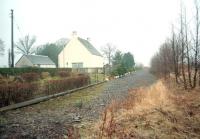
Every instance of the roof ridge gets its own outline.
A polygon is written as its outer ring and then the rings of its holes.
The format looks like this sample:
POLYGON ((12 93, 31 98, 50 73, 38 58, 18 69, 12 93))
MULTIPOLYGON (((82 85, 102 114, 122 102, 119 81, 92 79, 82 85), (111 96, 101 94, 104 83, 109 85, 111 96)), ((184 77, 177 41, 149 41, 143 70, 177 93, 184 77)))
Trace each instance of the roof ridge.
POLYGON ((30 63, 37 64, 51 64, 49 65, 56 64, 49 58, 51 57, 40 55, 23 55, 26 57, 32 62, 30 63))
POLYGON ((90 53, 97 56, 101 56, 102 58, 102 55, 100 53, 89 41, 82 38, 78 37, 78 39, 85 47, 90 53))
POLYGON ((49 56, 41 55, 37 55, 29 54, 27 55, 26 53, 26 56, 38 56, 47 57, 49 56))

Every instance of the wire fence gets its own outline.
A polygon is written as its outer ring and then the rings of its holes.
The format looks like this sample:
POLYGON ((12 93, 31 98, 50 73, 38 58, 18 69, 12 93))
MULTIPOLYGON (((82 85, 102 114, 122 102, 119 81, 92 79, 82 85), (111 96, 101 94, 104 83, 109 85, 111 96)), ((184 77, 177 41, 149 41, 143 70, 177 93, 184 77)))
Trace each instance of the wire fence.
POLYGON ((75 73, 81 73, 88 74, 90 76, 91 82, 91 83, 95 83, 99 82, 104 81, 106 77, 105 70, 104 68, 72 68, 72 72, 75 73))

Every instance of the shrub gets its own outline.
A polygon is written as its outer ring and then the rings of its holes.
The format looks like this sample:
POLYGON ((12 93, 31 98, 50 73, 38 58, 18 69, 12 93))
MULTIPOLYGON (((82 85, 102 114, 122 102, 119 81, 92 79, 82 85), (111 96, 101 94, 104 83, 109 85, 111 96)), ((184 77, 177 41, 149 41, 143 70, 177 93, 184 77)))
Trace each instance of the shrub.
POLYGON ((79 76, 85 76, 85 74, 81 73, 76 74, 79 76))
POLYGON ((24 80, 28 82, 30 82, 39 80, 40 77, 38 73, 31 72, 29 73, 24 73, 21 75, 24 80))
POLYGON ((24 101, 33 97, 33 94, 36 90, 37 92, 38 85, 34 83, 35 84, 31 83, 11 83, 13 84, 1 85, 0 86, 0 107, 12 104, 12 103, 16 103, 24 101))
POLYGON ((42 72, 41 74, 41 78, 44 79, 50 76, 49 72, 42 72))
POLYGON ((3 79, 3 77, 0 73, 0 79, 3 79))
POLYGON ((60 71, 59 70, 58 75, 63 78, 68 77, 70 76, 70 72, 64 71, 60 71))
POLYGON ((113 69, 111 73, 111 75, 115 76, 120 75, 124 75, 127 71, 126 66, 125 68, 123 64, 121 64, 119 65, 114 68, 113 69))
POLYGON ((48 94, 52 94, 57 93, 68 90, 84 86, 84 85, 88 85, 90 79, 89 76, 78 76, 76 77, 70 77, 65 79, 59 80, 51 80, 46 82, 45 85, 45 92, 48 94))
POLYGON ((23 83, 24 82, 23 78, 19 76, 15 76, 13 82, 19 82, 23 83))
POLYGON ((5 79, 1 79, 0 77, 0 84, 6 84, 6 80, 5 79))

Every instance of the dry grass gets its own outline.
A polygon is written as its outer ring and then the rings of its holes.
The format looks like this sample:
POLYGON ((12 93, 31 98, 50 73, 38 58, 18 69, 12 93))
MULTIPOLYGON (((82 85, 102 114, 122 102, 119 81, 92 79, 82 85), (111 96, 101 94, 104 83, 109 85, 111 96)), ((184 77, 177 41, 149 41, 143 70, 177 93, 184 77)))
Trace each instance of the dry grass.
POLYGON ((141 139, 158 138, 164 139, 173 138, 200 138, 200 94, 199 90, 195 90, 188 92, 180 88, 176 88, 172 82, 168 83, 162 81, 158 81, 158 82, 149 87, 130 90, 129 95, 127 99, 120 102, 118 101, 113 101, 105 110, 100 121, 94 125, 90 125, 91 127, 90 132, 86 133, 90 135, 85 138, 113 138, 118 138, 122 139, 137 138, 141 139))

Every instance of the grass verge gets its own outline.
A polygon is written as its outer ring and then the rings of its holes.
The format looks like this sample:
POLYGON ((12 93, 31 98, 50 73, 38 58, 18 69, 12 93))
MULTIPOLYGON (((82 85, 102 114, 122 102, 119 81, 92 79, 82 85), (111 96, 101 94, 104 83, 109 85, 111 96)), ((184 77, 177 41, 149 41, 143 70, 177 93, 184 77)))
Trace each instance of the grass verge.
POLYGON ((64 96, 62 96, 48 100, 49 101, 42 102, 37 105, 34 105, 33 108, 38 109, 48 109, 50 110, 66 108, 70 106, 81 107, 86 103, 90 102, 93 98, 98 97, 102 91, 104 84, 104 83, 89 88, 77 91, 71 94, 68 94, 64 96))
POLYGON ((177 87, 173 84, 169 82, 158 81, 158 82, 149 87, 136 89, 130 91, 128 96, 126 100, 120 101, 114 101, 108 106, 105 109, 100 120, 96 123, 92 125, 91 124, 89 129, 85 129, 83 137, 88 138, 100 138, 98 139, 106 138, 136 138, 140 139, 159 138, 196 138, 200 138, 200 95, 199 90, 193 90, 189 92, 177 87))

